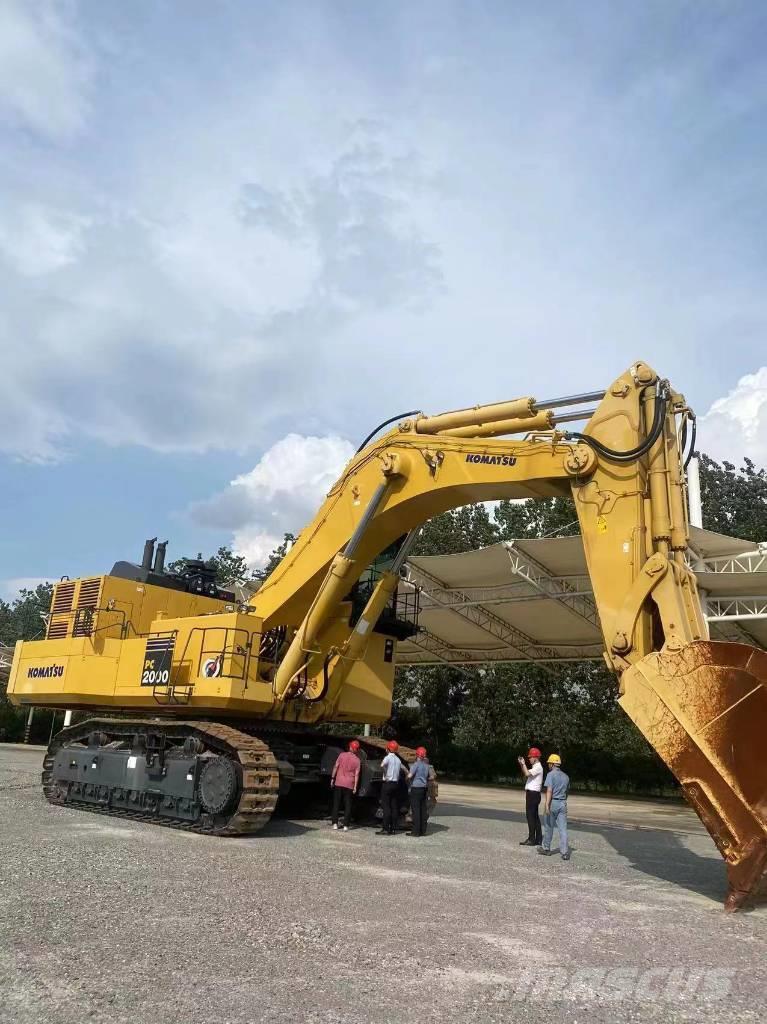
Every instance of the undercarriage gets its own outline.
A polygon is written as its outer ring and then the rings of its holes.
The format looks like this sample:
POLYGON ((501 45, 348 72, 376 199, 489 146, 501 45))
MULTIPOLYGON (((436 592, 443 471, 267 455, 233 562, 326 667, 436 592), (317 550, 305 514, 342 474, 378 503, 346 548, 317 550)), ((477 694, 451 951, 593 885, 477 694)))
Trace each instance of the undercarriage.
MULTIPOLYGON (((244 836, 260 831, 278 809, 295 817, 322 817, 329 811, 331 774, 336 758, 352 737, 298 731, 266 730, 263 723, 198 721, 140 718, 93 718, 60 731, 54 738, 45 757, 42 778, 44 793, 50 803, 216 836, 244 836)), ((386 741, 371 737, 360 738, 361 767, 358 794, 354 804, 354 820, 359 824, 372 824, 380 817, 381 763, 386 741)), ((408 793, 402 774, 400 809, 404 818, 408 812, 408 793)), ((414 759, 415 752, 401 747, 398 754, 405 765, 414 759)), ((436 803, 437 783, 432 779, 429 792, 429 809, 436 803)))

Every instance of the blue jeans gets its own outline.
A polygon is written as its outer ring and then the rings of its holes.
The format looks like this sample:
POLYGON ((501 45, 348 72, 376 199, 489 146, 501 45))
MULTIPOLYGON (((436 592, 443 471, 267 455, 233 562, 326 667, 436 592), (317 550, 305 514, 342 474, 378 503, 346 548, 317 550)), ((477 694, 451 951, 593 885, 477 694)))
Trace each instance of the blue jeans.
POLYGON ((565 853, 568 849, 567 816, 567 800, 552 800, 549 813, 544 815, 543 849, 550 850, 555 827, 559 830, 560 852, 565 853))

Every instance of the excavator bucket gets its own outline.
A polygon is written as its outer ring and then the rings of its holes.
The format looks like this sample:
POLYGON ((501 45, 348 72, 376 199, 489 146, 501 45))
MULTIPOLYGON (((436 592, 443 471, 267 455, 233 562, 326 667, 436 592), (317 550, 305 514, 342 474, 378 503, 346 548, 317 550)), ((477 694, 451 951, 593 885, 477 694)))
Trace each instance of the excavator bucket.
POLYGON ((767 652, 744 644, 702 641, 692 643, 675 652, 651 653, 623 673, 620 704, 671 769, 727 863, 729 891, 724 907, 733 912, 761 890, 767 875, 767 652))

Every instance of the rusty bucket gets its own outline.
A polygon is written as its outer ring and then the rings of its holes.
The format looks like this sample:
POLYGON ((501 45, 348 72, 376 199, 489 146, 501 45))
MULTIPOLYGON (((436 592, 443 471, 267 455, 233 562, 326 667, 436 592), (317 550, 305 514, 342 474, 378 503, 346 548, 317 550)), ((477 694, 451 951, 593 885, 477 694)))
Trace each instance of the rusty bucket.
POLYGON ((767 652, 742 644, 700 640, 674 652, 666 651, 649 655, 625 671, 621 681, 621 705, 680 782, 686 797, 708 830, 727 864, 729 892, 724 906, 734 912, 760 890, 767 874, 767 652))

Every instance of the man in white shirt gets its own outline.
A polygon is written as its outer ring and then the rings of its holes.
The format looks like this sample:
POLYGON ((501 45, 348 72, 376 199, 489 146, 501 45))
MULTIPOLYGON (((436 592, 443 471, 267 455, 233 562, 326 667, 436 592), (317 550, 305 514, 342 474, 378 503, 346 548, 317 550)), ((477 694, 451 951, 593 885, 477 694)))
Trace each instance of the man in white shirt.
POLYGON ((526 801, 526 815, 528 827, 528 838, 522 841, 519 845, 540 847, 542 840, 542 829, 539 811, 543 779, 543 768, 541 762, 541 751, 535 747, 531 747, 527 756, 530 763, 529 769, 524 757, 518 757, 521 770, 526 779, 525 787, 526 801))
POLYGON ((395 835, 398 821, 400 808, 400 782, 401 774, 404 769, 403 763, 397 755, 398 745, 396 741, 392 740, 387 743, 387 753, 382 762, 382 770, 383 776, 381 796, 381 803, 383 814, 382 828, 376 835, 395 835))

